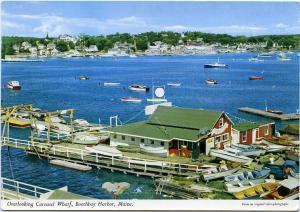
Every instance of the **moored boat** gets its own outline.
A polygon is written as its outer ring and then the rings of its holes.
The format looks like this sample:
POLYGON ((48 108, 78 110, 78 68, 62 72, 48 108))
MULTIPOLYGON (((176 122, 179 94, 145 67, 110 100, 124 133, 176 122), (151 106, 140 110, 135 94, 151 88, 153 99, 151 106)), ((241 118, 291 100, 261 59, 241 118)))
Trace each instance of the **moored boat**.
POLYGON ((253 187, 253 186, 261 184, 266 182, 266 180, 264 179, 258 179, 256 180, 245 180, 241 182, 236 181, 234 182, 225 182, 224 185, 227 191, 231 193, 243 191, 244 190, 253 187))
POLYGON ((205 80, 206 85, 207 84, 211 84, 209 85, 214 84, 218 84, 218 81, 213 79, 209 79, 205 80))
POLYGON ((264 149, 253 146, 240 144, 232 144, 232 148, 233 147, 239 150, 240 150, 239 155, 248 156, 257 156, 264 155, 266 153, 266 149, 265 151, 264 149))
POLYGON ((260 195, 267 193, 265 192, 270 192, 276 190, 279 185, 278 183, 268 182, 267 183, 263 183, 258 185, 255 185, 251 187, 241 191, 237 192, 233 192, 234 197, 238 199, 253 199, 260 198, 260 195))
POLYGON ((264 78, 261 76, 251 76, 250 75, 249 80, 262 80, 264 78))
POLYGON ((94 153, 106 156, 115 157, 121 157, 123 156, 121 151, 120 151, 113 147, 102 145, 95 145, 97 146, 89 147, 85 147, 86 150, 92 153, 94 153))
POLYGON ((32 126, 31 125, 31 124, 30 120, 26 119, 24 119, 16 117, 10 117, 8 120, 9 125, 12 126, 20 128, 24 128, 32 126))
POLYGON ((124 102, 130 102, 137 103, 142 102, 142 99, 138 98, 129 97, 128 97, 121 98, 121 101, 124 102))
POLYGON ((149 91, 149 87, 142 85, 132 85, 127 88, 131 91, 139 91, 148 92, 149 91))
POLYGON ((147 101, 150 102, 167 102, 167 99, 161 98, 147 98, 147 101))
POLYGON ((84 76, 79 76, 79 80, 89 80, 89 77, 82 75, 84 76))
POLYGON ((103 85, 106 86, 119 86, 120 84, 121 83, 113 82, 104 82, 103 85))
POLYGON ((256 62, 261 62, 265 60, 261 59, 257 58, 259 57, 253 57, 249 59, 249 61, 256 62))
POLYGON ((280 185, 276 190, 270 192, 263 196, 263 199, 276 200, 284 200, 282 199, 289 200, 294 200, 299 198, 299 179, 294 178, 290 177, 290 178, 284 180, 277 183, 280 185))
POLYGON ((167 83, 168 86, 173 87, 180 87, 181 85, 181 83, 178 83, 171 82, 167 83))
POLYGON ((204 67, 205 68, 226 68, 229 66, 226 64, 219 63, 219 59, 218 57, 218 62, 213 63, 209 64, 205 64, 204 67))
POLYGON ((222 178, 226 176, 228 176, 236 172, 241 169, 241 164, 236 162, 232 163, 230 163, 226 165, 224 164, 220 164, 219 166, 206 169, 202 171, 202 176, 205 181, 208 181, 214 179, 222 178))
POLYGON ((213 156, 230 161, 244 163, 251 163, 253 159, 245 156, 241 156, 236 153, 238 152, 232 153, 234 152, 229 152, 225 150, 215 149, 211 149, 210 151, 210 155, 213 156))
POLYGON ((8 88, 12 90, 21 90, 21 86, 19 82, 20 81, 10 81, 9 83, 8 81, 7 88, 8 88))
POLYGON ((262 179, 266 178, 269 174, 270 173, 270 169, 266 168, 264 168, 260 170, 245 171, 241 173, 239 173, 224 177, 224 180, 227 182, 242 182, 246 180, 253 180, 262 179))

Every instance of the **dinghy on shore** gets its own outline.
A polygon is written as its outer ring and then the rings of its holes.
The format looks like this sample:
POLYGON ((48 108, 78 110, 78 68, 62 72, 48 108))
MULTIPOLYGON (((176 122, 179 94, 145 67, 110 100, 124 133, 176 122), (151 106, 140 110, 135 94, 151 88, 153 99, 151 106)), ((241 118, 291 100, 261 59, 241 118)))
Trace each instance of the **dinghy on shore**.
POLYGON ((98 146, 89 147, 85 147, 86 150, 92 153, 96 153, 101 155, 113 157, 121 157, 123 156, 121 151, 120 151, 113 147, 102 145, 96 145, 98 146))
POLYGON ((222 178, 226 176, 228 176, 236 172, 241 169, 241 164, 239 163, 231 163, 226 165, 222 164, 217 167, 212 167, 208 169, 203 170, 202 172, 202 176, 205 181, 208 181, 214 179, 222 178))
POLYGON ((245 156, 238 155, 237 152, 230 152, 225 150, 215 149, 211 149, 210 152, 210 156, 213 156, 218 158, 223 159, 230 161, 244 163, 251 163, 253 159, 245 156))

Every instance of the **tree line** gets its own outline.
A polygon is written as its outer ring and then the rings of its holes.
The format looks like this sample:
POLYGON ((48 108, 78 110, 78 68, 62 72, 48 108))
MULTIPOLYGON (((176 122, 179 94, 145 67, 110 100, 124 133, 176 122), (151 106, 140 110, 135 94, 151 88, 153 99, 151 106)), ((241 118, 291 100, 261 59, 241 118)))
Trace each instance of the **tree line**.
POLYGON ((22 42, 27 41, 33 46, 37 46, 38 43, 46 44, 53 42, 56 44, 56 49, 62 52, 72 49, 74 49, 76 45, 82 48, 88 47, 91 45, 96 45, 99 51, 106 51, 111 48, 117 42, 133 44, 134 48, 133 51, 143 51, 147 49, 148 45, 152 45, 156 41, 160 41, 166 44, 175 46, 179 44, 190 44, 198 41, 201 37, 203 42, 208 44, 219 43, 223 45, 232 45, 244 43, 255 44, 263 42, 267 43, 266 49, 271 49, 274 43, 276 43, 284 49, 289 49, 298 50, 300 43, 300 35, 273 35, 251 36, 250 37, 244 36, 233 36, 226 34, 217 34, 198 32, 188 32, 180 33, 169 31, 163 31, 161 32, 146 32, 138 34, 118 33, 104 36, 104 35, 95 36, 85 35, 80 35, 76 43, 63 41, 56 38, 42 38, 26 37, 6 36, 2 36, 2 56, 14 54, 13 45, 21 45, 22 42))

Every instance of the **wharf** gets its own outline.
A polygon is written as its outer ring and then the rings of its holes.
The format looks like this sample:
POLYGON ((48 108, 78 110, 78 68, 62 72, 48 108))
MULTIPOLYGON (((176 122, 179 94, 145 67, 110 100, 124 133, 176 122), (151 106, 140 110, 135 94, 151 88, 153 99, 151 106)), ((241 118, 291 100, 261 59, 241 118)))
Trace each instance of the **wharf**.
POLYGON ((290 120, 299 120, 300 118, 300 114, 293 113, 289 114, 278 114, 257 109, 253 108, 245 107, 241 107, 243 108, 238 108, 238 110, 244 112, 253 114, 266 117, 273 119, 278 119, 283 121, 290 120))
POLYGON ((62 160, 87 166, 91 166, 100 169, 102 168, 110 170, 112 172, 117 171, 122 172, 125 174, 134 174, 138 176, 156 177, 171 176, 178 176, 187 177, 200 178, 201 172, 197 164, 177 163, 160 160, 154 160, 135 157, 121 156, 123 157, 106 156, 95 153, 92 153, 84 149, 84 146, 80 147, 77 145, 70 144, 70 146, 61 144, 51 144, 39 142, 34 142, 29 140, 25 140, 3 137, 1 145, 25 150, 29 154, 31 154, 46 158, 50 160, 55 159, 62 160))

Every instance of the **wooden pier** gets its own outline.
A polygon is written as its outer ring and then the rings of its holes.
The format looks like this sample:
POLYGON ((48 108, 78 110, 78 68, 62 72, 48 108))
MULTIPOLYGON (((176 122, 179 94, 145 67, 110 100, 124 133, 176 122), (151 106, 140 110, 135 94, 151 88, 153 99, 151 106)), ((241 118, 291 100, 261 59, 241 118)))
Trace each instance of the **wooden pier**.
POLYGON ((122 157, 105 156, 96 153, 92 153, 83 149, 69 147, 56 144, 56 145, 19 139, 3 137, 2 140, 2 145, 5 146, 22 149, 31 154, 46 158, 50 160, 55 159, 62 160, 86 166, 91 166, 100 169, 102 168, 107 169, 113 172, 115 171, 122 172, 125 174, 134 174, 138 176, 156 177, 169 176, 178 176, 187 177, 200 178, 201 172, 197 164, 186 164, 163 161, 152 160, 122 156, 122 157), (156 165, 152 165, 154 161, 156 165))
POLYGON ((278 114, 257 109, 253 108, 245 107, 241 107, 243 108, 238 108, 238 110, 244 112, 254 114, 260 116, 267 117, 272 119, 283 120, 281 121, 292 120, 299 120, 300 118, 300 114, 293 113, 289 114, 278 114))

